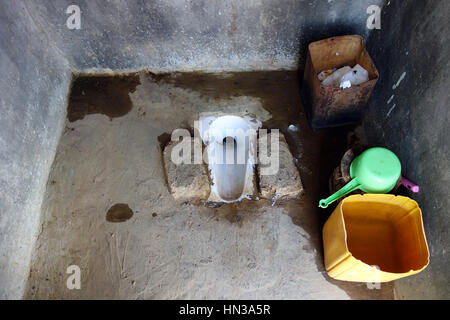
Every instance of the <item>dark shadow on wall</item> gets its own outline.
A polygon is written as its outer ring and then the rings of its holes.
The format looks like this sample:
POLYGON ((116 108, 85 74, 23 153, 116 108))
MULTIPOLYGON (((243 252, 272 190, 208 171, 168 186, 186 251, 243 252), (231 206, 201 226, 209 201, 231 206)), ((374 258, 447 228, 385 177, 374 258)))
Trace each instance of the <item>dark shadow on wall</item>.
POLYGON ((393 1, 382 10, 381 29, 371 33, 367 43, 367 47, 380 73, 380 77, 367 107, 364 118, 364 125, 369 142, 389 148, 399 156, 402 164, 402 174, 419 185, 422 191, 418 194, 407 193, 409 197, 417 201, 422 210, 424 225, 430 252, 430 263, 427 269, 415 276, 398 280, 395 283, 397 297, 411 299, 448 299, 450 282, 449 257, 446 251, 449 241, 450 218, 448 216, 449 199, 448 186, 450 182, 448 177, 450 152, 448 137, 450 136, 449 123, 449 95, 447 86, 450 69, 447 58, 450 54, 449 37, 446 27, 449 21, 450 11, 450 2, 443 0, 437 1, 393 1))

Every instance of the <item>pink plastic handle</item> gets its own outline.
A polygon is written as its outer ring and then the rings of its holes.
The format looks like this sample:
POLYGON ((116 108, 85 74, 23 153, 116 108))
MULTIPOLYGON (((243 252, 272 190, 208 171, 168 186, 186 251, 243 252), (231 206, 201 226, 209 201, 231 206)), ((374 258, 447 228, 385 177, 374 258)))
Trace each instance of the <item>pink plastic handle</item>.
POLYGON ((402 176, 401 183, 401 184, 410 190, 415 193, 418 193, 420 191, 420 187, 407 179, 403 177, 402 176))

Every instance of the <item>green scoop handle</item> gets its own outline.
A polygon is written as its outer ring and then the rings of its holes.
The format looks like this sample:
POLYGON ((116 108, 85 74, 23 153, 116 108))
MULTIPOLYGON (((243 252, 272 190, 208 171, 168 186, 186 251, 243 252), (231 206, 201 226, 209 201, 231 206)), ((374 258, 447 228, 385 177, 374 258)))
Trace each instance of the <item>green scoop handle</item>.
POLYGON ((361 185, 356 178, 354 178, 346 184, 346 185, 330 196, 328 198, 320 200, 319 205, 319 207, 323 208, 327 208, 329 204, 333 203, 333 202, 351 192, 359 188, 360 188, 361 185))

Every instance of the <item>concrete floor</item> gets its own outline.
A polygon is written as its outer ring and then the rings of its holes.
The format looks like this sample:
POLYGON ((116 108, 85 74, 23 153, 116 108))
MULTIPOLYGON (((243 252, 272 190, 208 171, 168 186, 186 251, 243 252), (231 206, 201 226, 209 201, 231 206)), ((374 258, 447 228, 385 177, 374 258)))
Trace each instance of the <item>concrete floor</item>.
MULTIPOLYGON (((131 106, 118 114, 102 112, 102 100, 98 97, 90 101, 90 112, 67 119, 48 181, 41 217, 41 229, 34 252, 25 298, 31 299, 314 299, 390 299, 394 297, 393 284, 382 284, 380 289, 369 290, 365 283, 351 283, 336 281, 328 277, 323 267, 321 237, 321 227, 330 211, 318 210, 317 200, 326 193, 328 176, 344 150, 346 133, 344 129, 314 132, 309 129, 301 106, 296 72, 262 72, 230 74, 187 74, 153 75, 142 71, 138 75, 140 84, 130 92, 131 106), (168 191, 162 166, 159 137, 177 128, 191 126, 203 111, 240 111, 244 109, 258 116, 267 128, 279 128, 284 134, 298 165, 305 191, 301 199, 272 205, 270 201, 244 201, 236 205, 225 205, 219 208, 208 208, 200 204, 176 202, 168 191), (126 203, 135 214, 128 220, 119 224, 106 221, 106 212, 116 203, 126 203), (67 267, 74 264, 81 268, 81 290, 70 290, 66 288, 67 267), (300 129, 295 132, 287 129, 291 123, 300 129)), ((122 95, 115 100, 127 104, 122 95)), ((82 91, 80 95, 92 94, 82 91)))

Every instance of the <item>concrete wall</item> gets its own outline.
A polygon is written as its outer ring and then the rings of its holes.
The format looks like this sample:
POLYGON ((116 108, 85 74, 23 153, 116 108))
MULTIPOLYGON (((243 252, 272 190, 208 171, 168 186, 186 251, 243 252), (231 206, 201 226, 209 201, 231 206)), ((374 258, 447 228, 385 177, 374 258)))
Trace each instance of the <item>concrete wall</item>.
POLYGON ((79 71, 132 70, 147 68, 152 71, 197 70, 219 71, 226 70, 294 69, 303 56, 307 44, 311 41, 334 35, 357 33, 367 37, 370 31, 366 28, 367 8, 370 4, 383 4, 385 0, 249 0, 243 1, 221 0, 170 0, 134 1, 112 0, 77 0, 41 1, 25 1, 37 22, 51 34, 55 43, 74 68, 79 71), (71 4, 78 4, 81 10, 81 30, 69 30, 65 25, 67 17, 66 8, 71 4))
POLYGON ((47 178, 59 138, 65 114, 66 97, 70 83, 71 76, 68 64, 53 44, 50 38, 35 23, 25 6, 20 6, 17 2, 1 1, 0 6, 0 70, 2 70, 0 81, 0 257, 0 298, 20 298, 29 269, 31 250, 39 228, 40 207, 47 178))
POLYGON ((403 174, 420 185, 421 191, 419 195, 407 194, 417 201, 422 209, 425 229, 431 256, 429 267, 419 275, 395 281, 397 297, 415 299, 449 298, 450 276, 450 261, 448 252, 450 221, 449 213, 450 204, 449 189, 450 183, 449 102, 448 78, 450 69, 448 59, 450 55, 448 26, 450 14, 450 3, 446 0, 432 1, 393 1, 383 9, 381 30, 372 33, 368 45, 371 54, 380 73, 380 79, 372 95, 364 122, 368 138, 372 143, 386 146, 392 150, 401 158, 403 174))

